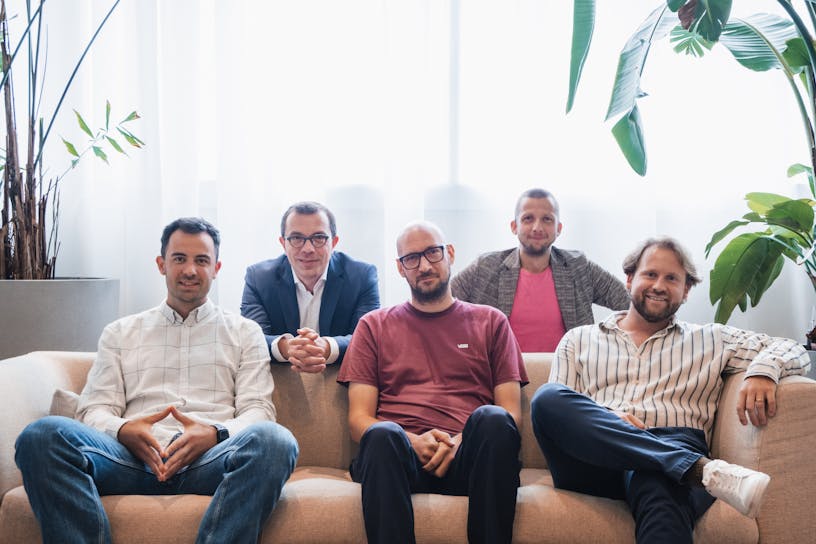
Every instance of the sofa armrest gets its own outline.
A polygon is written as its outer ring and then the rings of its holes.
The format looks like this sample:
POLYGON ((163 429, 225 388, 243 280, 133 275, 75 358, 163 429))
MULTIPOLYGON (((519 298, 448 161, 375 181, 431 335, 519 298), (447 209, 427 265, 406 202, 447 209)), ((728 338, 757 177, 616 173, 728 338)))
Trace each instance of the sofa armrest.
POLYGON ((798 376, 782 378, 777 389, 777 413, 765 427, 741 426, 736 411, 738 391, 744 377, 743 372, 727 378, 718 407, 717 418, 712 437, 712 454, 716 457, 765 472, 772 477, 758 521, 761 542, 792 543, 810 541, 816 533, 816 517, 812 516, 812 500, 816 493, 816 469, 811 458, 816 448, 816 381, 798 376))
POLYGON ((48 414, 55 389, 63 389, 79 392, 84 385, 86 376, 94 357, 94 353, 72 352, 34 352, 29 354, 0 361, 0 396, 7 409, 0 411, 0 498, 9 490, 20 485, 22 481, 14 460, 14 445, 17 437, 26 425, 48 414))

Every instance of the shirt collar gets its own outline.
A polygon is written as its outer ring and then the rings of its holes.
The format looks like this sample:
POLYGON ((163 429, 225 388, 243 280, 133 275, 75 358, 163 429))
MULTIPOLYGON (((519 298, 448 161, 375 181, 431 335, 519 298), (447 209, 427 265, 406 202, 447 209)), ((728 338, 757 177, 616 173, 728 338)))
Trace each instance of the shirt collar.
MULTIPOLYGON (((608 331, 622 331, 617 323, 627 314, 629 310, 623 310, 621 311, 614 312, 601 322, 599 324, 600 327, 608 331)), ((670 317, 669 322, 666 327, 657 332, 652 336, 656 336, 667 334, 673 327, 678 327, 682 329, 682 322, 678 321, 676 315, 676 314, 670 317)))
POLYGON ((189 314, 186 320, 177 312, 167 304, 166 300, 161 303, 160 308, 161 313, 173 324, 181 324, 188 320, 191 323, 199 323, 212 313, 215 307, 214 303, 208 298, 202 305, 192 310, 189 314))
MULTIPOLYGON (((315 292, 320 285, 325 283, 327 279, 328 265, 324 270, 321 276, 315 284, 314 290, 315 292)), ((294 283, 297 289, 301 289, 305 292, 307 291, 303 282, 299 279, 297 275, 293 273, 294 283)))

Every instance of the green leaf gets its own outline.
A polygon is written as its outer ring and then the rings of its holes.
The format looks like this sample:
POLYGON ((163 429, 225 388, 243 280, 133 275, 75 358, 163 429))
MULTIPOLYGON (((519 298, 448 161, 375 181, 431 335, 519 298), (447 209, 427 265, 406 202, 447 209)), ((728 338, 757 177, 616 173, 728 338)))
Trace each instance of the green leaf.
POLYGON ((691 29, 699 34, 704 38, 713 42, 718 41, 725 25, 728 21, 730 15, 732 0, 698 0, 695 12, 694 21, 691 26, 691 29))
POLYGON ((62 138, 62 140, 69 154, 75 157, 79 157, 79 154, 76 149, 74 145, 70 142, 62 138))
POLYGON ((732 54, 738 62, 747 68, 756 71, 765 71, 776 68, 783 68, 786 62, 782 53, 787 47, 786 43, 798 35, 792 22, 779 16, 770 14, 757 14, 744 18, 736 18, 727 24, 721 37, 720 41, 732 54))
POLYGON ((92 132, 80 114, 77 110, 73 110, 76 116, 78 123, 80 127, 89 137, 94 138, 94 136, 92 132))
POLYGON ((805 45, 804 39, 800 37, 797 37, 786 41, 786 46, 782 54, 785 61, 788 65, 793 73, 800 73, 806 68, 810 67, 810 63, 807 51, 805 45))
POLYGON ((117 127, 118 132, 121 134, 130 145, 137 148, 141 148, 144 144, 144 143, 131 133, 125 130, 120 127, 117 127))
POLYGON ((758 300, 770 284, 771 279, 768 270, 776 266, 778 260, 782 259, 781 253, 782 249, 774 240, 760 233, 747 233, 735 237, 720 253, 710 274, 710 299, 712 304, 717 304, 715 320, 720 323, 726 323, 737 305, 750 292, 753 300, 758 300))
POLYGON ((139 115, 136 111, 132 111, 120 124, 122 124, 136 119, 140 119, 139 115))
POLYGON ((750 221, 740 220, 733 220, 725 227, 714 234, 708 243, 705 248, 705 256, 707 259, 713 246, 714 246, 726 237, 735 229, 739 227, 744 226, 750 223, 750 221))
POLYGON ((570 76, 568 98, 566 112, 571 110, 584 65, 590 46, 594 30, 595 12, 595 0, 575 0, 573 14, 573 28, 570 67, 570 76))
POLYGON ((105 137, 106 139, 113 148, 120 153, 127 155, 127 153, 125 152, 117 141, 111 137, 106 135, 105 137))
POLYGON ((776 205, 766 214, 769 223, 786 227, 799 233, 808 233, 812 231, 814 220, 814 210, 805 200, 791 200, 776 205))
POLYGON ((622 117, 612 128, 612 132, 619 146, 632 169, 641 176, 645 175, 647 164, 646 154, 639 111, 636 105, 628 114, 622 117))
POLYGON ((92 149, 95 155, 102 160, 107 164, 109 164, 107 156, 103 149, 97 146, 92 146, 92 149))
POLYGON ((678 23, 677 15, 669 11, 666 6, 660 6, 652 12, 629 39, 623 49, 619 59, 615 80, 606 119, 608 120, 622 113, 629 113, 635 106, 636 99, 644 95, 640 88, 640 79, 650 47, 653 42, 663 38, 669 33, 670 29, 678 23))
POLYGON ((813 172, 812 167, 805 165, 801 163, 797 163, 790 166, 787 171, 787 177, 793 177, 799 174, 803 173, 807 173, 812 175, 813 172))
POLYGON ((756 192, 746 194, 745 199, 749 208, 758 214, 765 215, 770 209, 779 204, 791 200, 789 197, 772 193, 756 192))
POLYGON ((105 122, 105 130, 108 131, 109 129, 111 106, 109 100, 106 100, 105 122))
POLYGON ((711 50, 714 43, 703 38, 697 33, 688 31, 681 26, 677 26, 671 30, 670 38, 670 42, 674 44, 674 51, 678 53, 683 53, 695 57, 700 57, 704 56, 706 50, 711 50))
MULTIPOLYGON (((784 259, 781 255, 783 250, 782 246, 771 244, 768 248, 768 253, 765 258, 765 264, 761 267, 746 291, 746 295, 751 298, 751 306, 756 307, 760 301, 763 295, 780 274, 784 264, 784 259)), ((744 313, 745 308, 741 307, 744 313)))
POLYGON ((669 9, 673 12, 677 12, 679 8, 683 6, 689 0, 667 0, 667 5, 669 9))

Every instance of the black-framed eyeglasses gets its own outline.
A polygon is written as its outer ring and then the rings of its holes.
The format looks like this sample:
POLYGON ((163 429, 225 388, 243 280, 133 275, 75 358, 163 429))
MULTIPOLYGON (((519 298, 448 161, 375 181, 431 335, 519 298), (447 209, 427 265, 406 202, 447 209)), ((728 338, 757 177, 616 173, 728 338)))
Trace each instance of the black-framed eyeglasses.
POLYGON ((305 244, 309 240, 314 248, 320 248, 326 245, 331 236, 319 233, 308 236, 296 235, 290 235, 284 239, 294 248, 302 248, 305 244))
POLYGON ((442 245, 430 247, 421 252, 410 253, 398 258, 403 267, 408 270, 416 269, 420 266, 421 257, 425 257, 428 262, 433 264, 439 262, 444 258, 445 252, 445 246, 442 245))

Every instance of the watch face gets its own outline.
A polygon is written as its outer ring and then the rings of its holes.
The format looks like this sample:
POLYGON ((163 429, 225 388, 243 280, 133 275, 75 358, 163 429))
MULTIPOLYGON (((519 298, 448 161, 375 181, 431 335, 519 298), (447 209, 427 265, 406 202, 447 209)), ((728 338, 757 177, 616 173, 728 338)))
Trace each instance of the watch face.
POLYGON ((217 442, 219 443, 229 438, 229 432, 224 426, 220 425, 213 425, 216 429, 217 433, 217 442))

